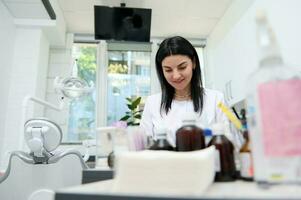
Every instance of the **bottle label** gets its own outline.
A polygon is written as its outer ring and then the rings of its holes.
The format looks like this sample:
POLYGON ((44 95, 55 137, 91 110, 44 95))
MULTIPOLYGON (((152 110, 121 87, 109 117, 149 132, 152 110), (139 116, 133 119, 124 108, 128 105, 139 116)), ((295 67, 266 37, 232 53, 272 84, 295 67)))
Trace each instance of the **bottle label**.
POLYGON ((291 79, 287 80, 276 81, 260 84, 258 88, 259 106, 261 114, 262 129, 264 150, 264 154, 269 157, 290 156, 301 156, 301 147, 300 143, 301 139, 301 91, 301 79, 291 79))
POLYGON ((220 158, 220 154, 218 149, 216 149, 215 152, 215 170, 216 172, 220 172, 221 170, 220 158))
POLYGON ((242 177, 247 178, 252 178, 253 176, 253 169, 252 165, 251 154, 248 152, 244 152, 239 154, 240 164, 240 173, 242 177))

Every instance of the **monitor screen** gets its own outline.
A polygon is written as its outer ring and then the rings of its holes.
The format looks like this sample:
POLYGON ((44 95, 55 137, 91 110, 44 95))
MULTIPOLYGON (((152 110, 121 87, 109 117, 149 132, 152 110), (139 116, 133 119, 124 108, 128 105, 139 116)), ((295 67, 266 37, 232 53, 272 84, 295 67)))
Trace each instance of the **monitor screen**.
POLYGON ((132 41, 149 42, 150 38, 151 18, 151 9, 134 8, 122 7, 114 7, 114 8, 102 6, 94 6, 95 39, 108 40, 128 41, 132 41))

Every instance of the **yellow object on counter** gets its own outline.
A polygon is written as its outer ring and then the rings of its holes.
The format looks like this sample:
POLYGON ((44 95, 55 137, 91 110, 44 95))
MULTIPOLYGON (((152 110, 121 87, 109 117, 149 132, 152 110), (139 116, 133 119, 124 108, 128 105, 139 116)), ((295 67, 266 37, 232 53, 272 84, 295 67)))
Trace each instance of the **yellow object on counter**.
POLYGON ((217 105, 221 110, 234 125, 238 130, 242 129, 242 125, 240 121, 230 110, 230 109, 221 102, 220 101, 217 105))

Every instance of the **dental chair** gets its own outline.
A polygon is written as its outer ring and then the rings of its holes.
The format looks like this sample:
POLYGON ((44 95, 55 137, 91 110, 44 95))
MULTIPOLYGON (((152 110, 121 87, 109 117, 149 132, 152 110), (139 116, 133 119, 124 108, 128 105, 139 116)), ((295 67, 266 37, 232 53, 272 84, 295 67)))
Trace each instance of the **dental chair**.
POLYGON ((25 123, 25 140, 31 152, 27 153, 22 151, 15 151, 11 153, 8 166, 3 176, 0 177, 0 200, 54 200, 54 191, 59 188, 82 184, 81 183, 82 177, 82 170, 88 168, 79 152, 74 150, 60 151, 62 152, 56 151, 62 139, 62 132, 59 126, 50 120, 44 119, 31 119, 25 123))

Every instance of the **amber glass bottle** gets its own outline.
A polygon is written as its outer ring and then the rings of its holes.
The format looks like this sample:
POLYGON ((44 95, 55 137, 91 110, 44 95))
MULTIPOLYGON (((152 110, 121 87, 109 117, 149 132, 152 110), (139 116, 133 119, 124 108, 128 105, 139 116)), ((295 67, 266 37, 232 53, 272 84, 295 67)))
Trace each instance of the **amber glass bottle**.
POLYGON ((203 129, 197 126, 196 123, 196 115, 193 113, 187 113, 183 116, 182 121, 182 126, 176 132, 176 150, 179 151, 188 151, 199 150, 205 148, 205 140, 203 132, 203 129))
POLYGON ((107 161, 108 165, 112 170, 114 167, 115 155, 113 150, 108 156, 107 161))
POLYGON ((215 180, 217 182, 221 182, 234 181, 236 178, 236 172, 234 154, 234 147, 230 140, 224 135, 224 125, 222 124, 215 124, 213 127, 213 136, 211 140, 208 145, 209 146, 210 146, 214 145, 216 149, 215 160, 215 171, 216 169, 215 180))

